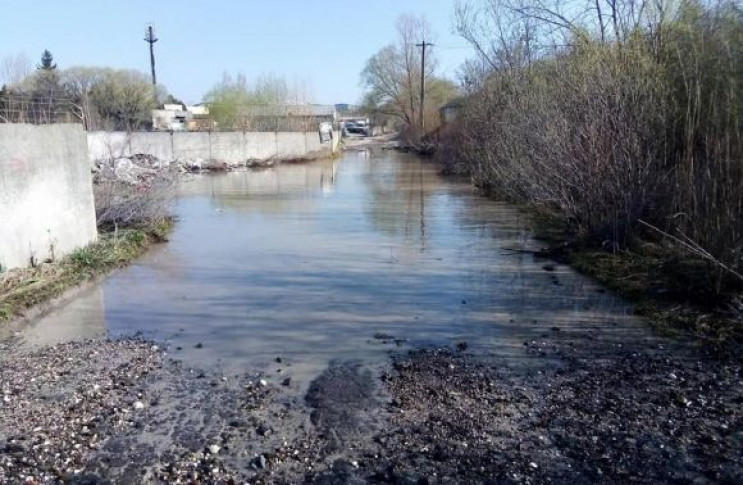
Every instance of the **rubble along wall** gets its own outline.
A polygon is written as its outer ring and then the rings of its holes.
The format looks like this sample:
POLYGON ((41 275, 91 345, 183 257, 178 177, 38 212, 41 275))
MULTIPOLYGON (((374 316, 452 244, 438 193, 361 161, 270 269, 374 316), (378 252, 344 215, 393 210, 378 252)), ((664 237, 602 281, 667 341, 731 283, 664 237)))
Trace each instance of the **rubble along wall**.
POLYGON ((306 157, 325 152, 329 154, 338 149, 337 145, 341 133, 335 132, 332 141, 322 142, 317 132, 187 132, 134 132, 130 133, 118 132, 88 132, 88 156, 90 161, 126 157, 136 154, 149 154, 166 161, 183 160, 216 160, 234 164, 243 163, 248 160, 289 159, 306 157))
POLYGON ((58 258, 97 239, 97 234, 91 174, 88 162, 88 143, 81 125, 71 124, 37 125, 0 123, 0 266, 4 269, 27 266, 58 258))

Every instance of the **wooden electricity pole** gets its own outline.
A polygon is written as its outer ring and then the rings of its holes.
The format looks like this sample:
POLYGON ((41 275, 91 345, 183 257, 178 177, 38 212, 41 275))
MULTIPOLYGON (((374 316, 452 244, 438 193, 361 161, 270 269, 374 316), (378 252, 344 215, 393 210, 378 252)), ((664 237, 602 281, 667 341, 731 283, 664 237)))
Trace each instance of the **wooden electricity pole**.
POLYGON ((422 51, 421 60, 421 70, 420 93, 420 103, 419 122, 421 129, 421 136, 425 135, 425 123, 424 119, 425 103, 425 62, 426 48, 435 45, 431 43, 427 43, 425 39, 420 43, 415 45, 418 47, 421 47, 422 51))
POLYGON ((149 43, 149 45, 151 64, 152 84, 156 86, 156 75, 155 64, 154 47, 154 43, 158 41, 158 39, 155 35, 153 25, 149 24, 146 31, 144 40, 149 43))

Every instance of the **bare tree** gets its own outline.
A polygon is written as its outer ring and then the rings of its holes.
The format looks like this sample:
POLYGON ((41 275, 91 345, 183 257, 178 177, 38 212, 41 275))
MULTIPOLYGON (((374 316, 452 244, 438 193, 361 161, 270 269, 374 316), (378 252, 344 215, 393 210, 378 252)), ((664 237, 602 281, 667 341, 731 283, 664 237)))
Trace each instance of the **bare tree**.
POLYGON ((5 57, 0 64, 0 84, 11 85, 19 84, 33 72, 33 63, 23 54, 17 54, 19 55, 5 57))
MULTIPOLYGON (((397 21, 397 39, 395 43, 385 46, 369 59, 361 75, 362 82, 367 89, 364 105, 375 105, 378 112, 395 117, 415 131, 419 131, 419 115, 422 109, 420 96, 421 78, 421 51, 417 44, 423 41, 429 42, 435 39, 427 21, 422 17, 403 15, 397 21)), ((439 105, 455 94, 456 90, 452 83, 448 83, 435 75, 438 62, 434 51, 427 51, 424 76, 426 98, 432 101, 426 104, 425 114, 427 118, 431 117, 439 105)))
POLYGON ((62 82, 75 107, 78 114, 86 130, 92 131, 98 129, 99 118, 95 106, 92 101, 91 94, 95 86, 101 81, 102 73, 100 69, 88 67, 72 67, 62 72, 62 82))

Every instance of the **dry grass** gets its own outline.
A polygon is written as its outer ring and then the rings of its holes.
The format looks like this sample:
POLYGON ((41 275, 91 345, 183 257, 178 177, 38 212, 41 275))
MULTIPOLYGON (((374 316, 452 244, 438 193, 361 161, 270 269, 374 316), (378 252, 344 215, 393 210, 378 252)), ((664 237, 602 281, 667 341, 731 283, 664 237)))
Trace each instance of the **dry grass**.
POLYGON ((163 220, 158 224, 145 229, 126 229, 101 235, 99 241, 76 251, 53 263, 46 263, 34 268, 15 269, 0 274, 0 321, 8 320, 22 315, 24 311, 40 303, 45 302, 60 296, 67 290, 99 275, 127 264, 142 254, 151 244, 164 241, 172 226, 172 220, 163 220))
POLYGON ((722 295, 705 284, 706 276, 711 270, 707 261, 691 258, 671 246, 646 245, 633 251, 620 251, 613 253, 602 251, 573 251, 566 256, 566 260, 578 270, 594 277, 611 289, 637 303, 637 313, 648 318, 655 328, 666 332, 680 333, 711 344, 719 349, 728 350, 743 342, 743 301, 741 297, 743 286, 733 280, 727 285, 728 291, 722 295))

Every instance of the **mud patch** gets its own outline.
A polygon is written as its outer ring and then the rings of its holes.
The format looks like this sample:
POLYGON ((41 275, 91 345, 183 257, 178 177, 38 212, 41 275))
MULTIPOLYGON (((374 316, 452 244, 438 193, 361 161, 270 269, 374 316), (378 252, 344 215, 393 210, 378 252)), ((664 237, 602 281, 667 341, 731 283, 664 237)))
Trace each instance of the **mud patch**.
POLYGON ((330 450, 338 450, 351 439, 370 432, 374 429, 374 421, 370 415, 379 404, 375 394, 377 386, 371 371, 363 367, 359 362, 345 362, 332 362, 328 368, 310 384, 305 400, 312 409, 311 420, 322 437, 326 439, 330 450))

